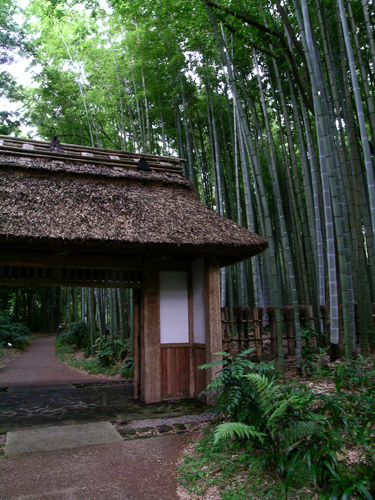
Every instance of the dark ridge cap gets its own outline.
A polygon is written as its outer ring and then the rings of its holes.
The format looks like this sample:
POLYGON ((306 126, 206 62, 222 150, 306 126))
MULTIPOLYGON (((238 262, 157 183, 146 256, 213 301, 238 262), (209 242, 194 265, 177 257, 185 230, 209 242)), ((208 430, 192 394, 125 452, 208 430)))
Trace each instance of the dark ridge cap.
MULTIPOLYGON (((94 164, 109 168, 114 167, 118 167, 139 168, 140 162, 145 162, 149 164, 151 170, 166 172, 173 172, 182 175, 183 171, 182 165, 183 159, 139 153, 132 153, 124 151, 73 145, 67 144, 59 144, 59 148, 55 149, 51 145, 44 141, 39 141, 28 139, 5 136, 0 136, 0 151, 10 156, 36 158, 48 160, 52 159, 64 161, 72 161, 85 164, 87 156, 91 158, 90 162, 94 164)), ((56 135, 53 140, 59 140, 56 135)))
MULTIPOLYGON (((155 155, 144 153, 135 153, 127 151, 115 149, 110 149, 88 146, 65 143, 61 142, 61 146, 68 151, 77 151, 79 152, 84 151, 101 154, 111 154, 111 153, 140 159, 143 157, 149 160, 155 159, 159 161, 168 161, 175 163, 185 162, 186 160, 182 158, 159 155, 155 155)), ((15 144, 13 145, 28 143, 44 148, 46 152, 52 142, 48 141, 9 136, 0 134, 0 140, 6 141, 15 144)))

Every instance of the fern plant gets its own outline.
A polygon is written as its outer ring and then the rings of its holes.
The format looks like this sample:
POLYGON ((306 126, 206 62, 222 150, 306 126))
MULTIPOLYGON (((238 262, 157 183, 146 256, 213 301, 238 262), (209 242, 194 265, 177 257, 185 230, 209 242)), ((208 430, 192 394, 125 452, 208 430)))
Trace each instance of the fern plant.
POLYGON ((265 470, 268 466, 283 478, 286 499, 292 486, 304 487, 310 484, 324 494, 321 498, 340 499, 350 498, 354 494, 356 498, 375 500, 375 438, 374 434, 375 416, 374 370, 370 360, 361 360, 352 367, 343 367, 336 371, 336 392, 315 392, 304 384, 281 384, 272 377, 272 371, 249 361, 246 357, 251 351, 236 359, 225 356, 222 369, 217 377, 207 389, 207 393, 216 392, 215 411, 225 421, 215 427, 213 444, 218 448, 228 448, 236 444, 249 459, 252 470, 265 470), (363 458, 366 462, 359 461, 357 465, 348 466, 339 456, 349 443, 362 446, 365 451, 363 458), (351 394, 347 392, 350 386, 357 389, 351 394))
POLYGON ((274 368, 272 363, 255 363, 248 359, 249 355, 255 350, 253 347, 242 352, 236 358, 224 352, 215 353, 222 356, 223 360, 200 366, 199 369, 207 369, 222 364, 222 367, 215 379, 209 384, 207 388, 202 394, 208 394, 215 402, 214 413, 228 420, 247 424, 259 421, 262 413, 259 407, 259 402, 256 397, 256 392, 255 388, 251 386, 245 376, 255 372, 265 377, 272 379, 274 368))

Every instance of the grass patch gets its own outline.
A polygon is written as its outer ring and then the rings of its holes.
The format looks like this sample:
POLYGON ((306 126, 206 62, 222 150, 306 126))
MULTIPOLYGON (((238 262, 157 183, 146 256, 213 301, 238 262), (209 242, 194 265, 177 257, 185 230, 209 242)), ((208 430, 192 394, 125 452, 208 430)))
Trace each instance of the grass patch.
MULTIPOLYGON (((218 445, 214 445, 214 439, 211 425, 205 431, 203 437, 183 456, 183 463, 179 466, 177 480, 191 495, 202 497, 211 489, 219 489, 221 500, 279 500, 285 497, 285 486, 281 478, 268 468, 263 469, 261 464, 256 464, 254 455, 247 452, 246 447, 227 439, 218 445)), ((291 488, 288 493, 288 499, 310 500, 321 498, 308 487, 304 486, 303 488, 291 488)))

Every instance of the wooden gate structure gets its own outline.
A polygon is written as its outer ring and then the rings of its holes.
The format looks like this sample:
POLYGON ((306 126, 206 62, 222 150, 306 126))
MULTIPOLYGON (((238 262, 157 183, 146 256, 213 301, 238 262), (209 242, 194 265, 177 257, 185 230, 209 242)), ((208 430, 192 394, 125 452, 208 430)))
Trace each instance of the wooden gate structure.
POLYGON ((197 397, 208 382, 214 378, 217 368, 202 372, 196 367, 219 358, 213 354, 221 350, 220 267, 248 258, 264 250, 268 245, 266 240, 216 213, 201 203, 193 184, 183 176, 182 159, 133 154, 121 151, 62 144, 55 137, 52 143, 0 136, 0 285, 76 286, 85 287, 127 287, 135 289, 135 397, 146 403, 181 397, 197 397))

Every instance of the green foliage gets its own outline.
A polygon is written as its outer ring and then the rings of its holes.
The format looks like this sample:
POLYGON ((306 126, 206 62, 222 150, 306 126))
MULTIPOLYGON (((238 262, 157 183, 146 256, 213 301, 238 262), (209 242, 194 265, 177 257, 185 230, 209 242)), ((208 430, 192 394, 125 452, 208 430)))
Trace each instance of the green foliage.
POLYGON ((221 439, 238 437, 241 439, 256 439, 262 442, 265 435, 264 433, 259 432, 252 426, 236 422, 228 422, 220 425, 215 429, 214 434, 215 438, 214 443, 215 445, 221 439))
POLYGON ((56 354, 58 358, 62 361, 75 368, 82 369, 88 373, 96 375, 101 374, 108 376, 117 375, 120 371, 120 367, 116 365, 107 367, 103 366, 98 359, 93 357, 85 358, 77 358, 74 349, 70 346, 66 345, 61 345, 60 339, 57 339, 55 343, 56 349, 56 354))
POLYGON ((134 375, 134 357, 129 357, 131 356, 127 357, 121 371, 122 376, 125 378, 132 378, 134 375))
POLYGON ((301 330, 302 342, 303 340, 302 349, 302 370, 304 374, 308 376, 324 375, 328 375, 332 372, 325 362, 325 361, 329 347, 323 348, 315 347, 314 342, 316 338, 316 330, 309 324, 301 330))
POLYGON ((72 346, 66 344, 64 340, 64 338, 60 337, 55 341, 55 347, 58 352, 59 353, 63 355, 64 354, 71 354, 75 352, 72 346))
POLYGON ((220 423, 213 432, 213 445, 225 447, 236 441, 252 457, 251 468, 259 471, 269 467, 283 479, 285 495, 293 488, 302 488, 309 484, 319 490, 324 498, 348 498, 355 493, 356 498, 370 499, 375 498, 375 440, 374 431, 375 421, 374 376, 373 367, 361 357, 351 368, 344 365, 336 367, 335 376, 336 393, 316 393, 303 385, 283 385, 251 367, 250 372, 238 368, 244 366, 243 359, 233 360, 225 365, 212 385, 219 391, 215 411, 230 422, 220 423), (339 459, 341 448, 360 445, 365 450, 359 463, 348 467, 339 459), (233 398, 233 378, 237 388, 241 387, 241 398, 233 398), (238 408, 246 397, 247 413, 238 408), (356 393, 343 393, 344 387, 350 387, 356 393), (244 420, 232 421, 239 416, 244 420), (247 390, 241 383, 247 384, 247 390))
POLYGON ((16 348, 23 349, 28 345, 28 340, 26 337, 30 335, 30 331, 24 324, 20 323, 13 322, 9 317, 0 313, 0 347, 12 347, 16 348))
POLYGON ((98 338, 95 342, 94 346, 94 350, 95 354, 98 358, 101 365, 106 367, 114 364, 115 360, 115 355, 114 357, 115 350, 114 345, 109 341, 98 338))
POLYGON ((74 323, 73 322, 68 331, 63 331, 59 338, 62 344, 73 345, 77 346, 78 349, 84 349, 89 346, 90 342, 89 330, 87 324, 83 321, 78 322, 74 323))
POLYGON ((243 423, 253 423, 259 420, 261 413, 258 406, 258 402, 254 397, 254 387, 251 386, 245 376, 256 370, 260 374, 266 374, 271 377, 273 373, 273 365, 270 363, 255 363, 246 358, 255 350, 249 349, 244 351, 235 358, 225 353, 217 353, 223 355, 223 360, 218 362, 203 365, 198 368, 203 369, 207 369, 222 364, 222 368, 215 379, 211 382, 203 393, 212 395, 215 400, 214 412, 223 416, 231 420, 243 423))
POLYGON ((130 343, 127 341, 125 342, 121 340, 115 340, 112 342, 108 340, 98 338, 95 342, 94 347, 95 354, 98 358, 102 366, 109 366, 113 365, 116 361, 124 359, 130 351, 130 343))

